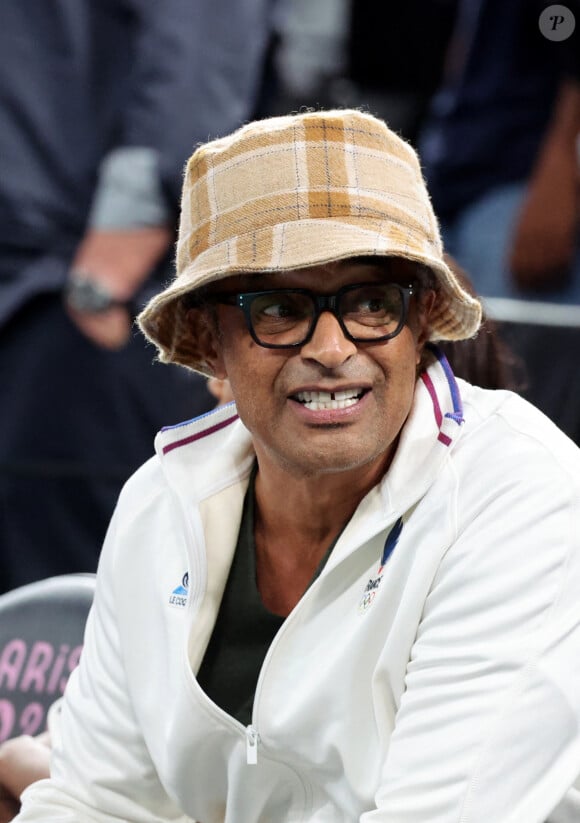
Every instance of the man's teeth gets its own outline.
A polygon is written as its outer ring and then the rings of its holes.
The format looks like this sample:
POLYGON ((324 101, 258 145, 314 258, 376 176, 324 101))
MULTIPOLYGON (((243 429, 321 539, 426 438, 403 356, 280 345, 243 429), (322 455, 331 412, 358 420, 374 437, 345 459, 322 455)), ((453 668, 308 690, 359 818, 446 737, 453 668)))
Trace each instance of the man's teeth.
POLYGON ((296 396, 299 402, 303 403, 309 410, 333 410, 346 408, 355 404, 363 393, 362 388, 355 388, 332 393, 323 391, 307 391, 299 392, 296 396))

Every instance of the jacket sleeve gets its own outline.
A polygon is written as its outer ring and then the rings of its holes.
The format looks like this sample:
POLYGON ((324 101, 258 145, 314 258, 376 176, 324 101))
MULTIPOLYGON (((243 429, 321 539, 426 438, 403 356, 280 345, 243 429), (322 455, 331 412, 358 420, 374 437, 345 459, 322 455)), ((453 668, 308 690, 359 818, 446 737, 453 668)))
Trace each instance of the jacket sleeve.
POLYGON ((494 460, 468 456, 469 470, 457 470, 452 511, 457 535, 443 558, 426 601, 407 670, 405 684, 382 773, 382 783, 376 797, 376 810, 362 815, 362 823, 545 823, 580 773, 580 536, 580 494, 576 477, 546 456, 541 445, 508 448, 494 460))
POLYGON ((125 106, 120 118, 117 142, 103 162, 92 211, 91 220, 97 228, 104 225, 109 229, 117 214, 127 228, 127 213, 134 209, 136 226, 165 222, 166 215, 174 215, 177 211, 185 162, 197 144, 232 131, 253 115, 271 28, 270 9, 273 0, 166 0, 123 0, 133 19, 134 41, 132 66, 125 106), (129 211, 126 204, 132 188, 123 185, 124 175, 122 164, 129 162, 133 178, 140 175, 129 211), (154 201, 145 212, 143 206, 143 190, 154 201), (132 148, 147 153, 145 163, 137 154, 137 166, 132 148), (117 208, 115 197, 122 199, 117 208))
POLYGON ((34 784, 24 792, 22 810, 16 819, 20 823, 42 822, 48 823, 109 823, 123 821, 130 823, 184 823, 188 820, 172 802, 160 782, 136 720, 129 696, 123 665, 115 604, 120 588, 115 564, 117 513, 113 519, 102 551, 94 603, 87 622, 84 647, 79 666, 69 678, 60 718, 60 735, 53 752, 51 778, 34 784))

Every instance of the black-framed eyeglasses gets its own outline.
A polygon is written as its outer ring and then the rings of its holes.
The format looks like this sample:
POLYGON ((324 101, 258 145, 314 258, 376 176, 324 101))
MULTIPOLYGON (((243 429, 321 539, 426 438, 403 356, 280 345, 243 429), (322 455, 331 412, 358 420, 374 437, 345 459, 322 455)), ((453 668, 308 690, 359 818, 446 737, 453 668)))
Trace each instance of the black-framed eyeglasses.
POLYGON ((383 342, 398 335, 406 323, 410 298, 415 292, 416 286, 412 284, 405 286, 393 283, 374 282, 347 285, 333 294, 318 294, 301 288, 288 288, 228 294, 215 294, 208 297, 213 302, 236 306, 242 310, 251 336, 258 345, 268 348, 286 348, 299 347, 310 341, 322 311, 329 311, 336 317, 346 338, 354 342, 383 342))

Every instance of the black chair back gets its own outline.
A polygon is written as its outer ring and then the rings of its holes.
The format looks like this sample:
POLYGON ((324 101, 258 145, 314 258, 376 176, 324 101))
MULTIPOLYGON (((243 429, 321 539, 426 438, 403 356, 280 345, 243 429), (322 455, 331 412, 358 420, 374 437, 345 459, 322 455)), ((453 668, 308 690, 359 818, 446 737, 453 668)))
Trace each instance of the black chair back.
POLYGON ((29 584, 0 595, 0 742, 22 734, 34 735, 45 729, 48 709, 62 694, 71 671, 77 666, 82 648, 85 623, 94 596, 95 574, 69 574, 50 578, 29 584))

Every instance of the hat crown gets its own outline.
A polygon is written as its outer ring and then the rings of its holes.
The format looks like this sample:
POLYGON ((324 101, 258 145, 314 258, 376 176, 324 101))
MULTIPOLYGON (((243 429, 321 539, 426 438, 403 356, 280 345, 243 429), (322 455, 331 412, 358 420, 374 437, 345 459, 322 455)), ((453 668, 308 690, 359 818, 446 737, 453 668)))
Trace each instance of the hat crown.
MULTIPOLYGON (((233 265, 276 269, 277 240, 291 224, 309 220, 333 220, 345 224, 366 222, 368 230, 380 233, 387 231, 404 243, 408 235, 412 235, 412 246, 425 241, 431 254, 441 254, 441 241, 415 152, 380 120, 356 110, 305 113, 301 115, 273 118, 244 126, 233 134, 202 146, 193 154, 186 169, 177 257, 178 274, 186 270, 195 259, 210 249, 222 248, 233 265)), ((307 265, 314 260, 297 259, 296 266, 307 265)))

